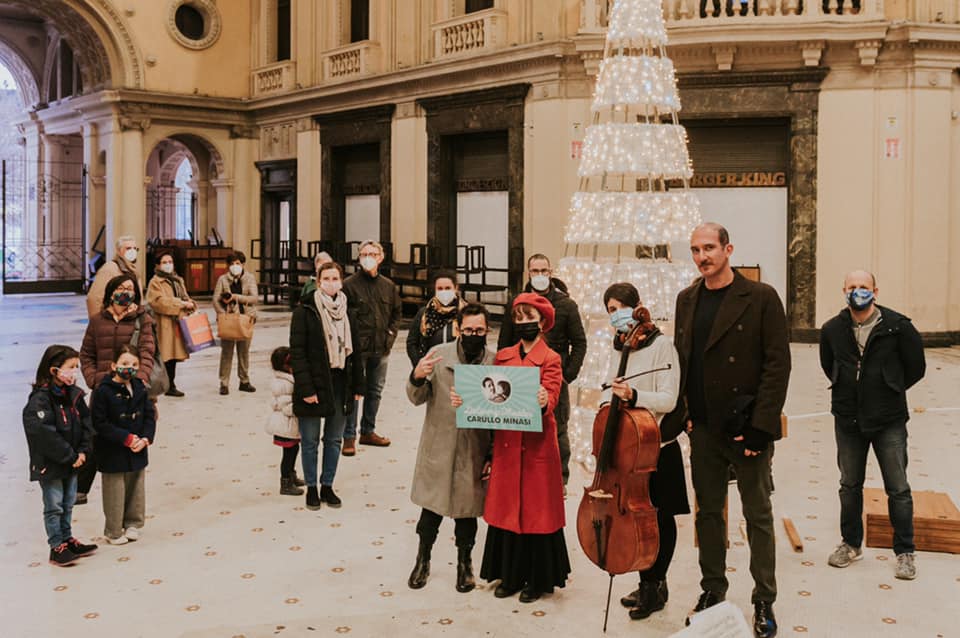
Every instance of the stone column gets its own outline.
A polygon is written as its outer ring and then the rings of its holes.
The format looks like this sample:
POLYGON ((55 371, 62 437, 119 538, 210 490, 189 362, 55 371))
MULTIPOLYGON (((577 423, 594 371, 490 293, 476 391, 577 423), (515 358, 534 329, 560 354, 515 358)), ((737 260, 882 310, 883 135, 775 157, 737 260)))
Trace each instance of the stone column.
MULTIPOLYGON (((107 259, 114 257, 114 248, 117 237, 128 235, 135 237, 142 248, 147 237, 144 183, 145 178, 143 148, 143 133, 150 125, 150 118, 119 115, 112 123, 112 129, 107 138, 107 187, 106 223, 107 259)), ((143 277, 144 259, 138 261, 138 269, 143 277)))
POLYGON ((322 239, 320 210, 322 178, 321 151, 319 128, 312 118, 302 118, 297 125, 296 148, 297 170, 297 199, 296 203, 297 229, 297 238, 305 242, 322 239))
POLYGON ((217 231, 223 239, 225 246, 237 247, 235 242, 234 203, 233 180, 227 179, 216 179, 209 182, 216 191, 216 199, 217 207, 215 223, 211 224, 217 231))
POLYGON ((211 183, 209 180, 198 180, 196 186, 197 206, 196 227, 194 228, 195 240, 202 245, 206 245, 206 237, 209 231, 210 223, 210 209, 209 202, 211 183))
POLYGON ((391 161, 392 195, 391 199, 392 223, 391 235, 394 245, 394 254, 403 259, 412 243, 427 243, 427 142, 426 117, 422 108, 416 102, 398 103, 392 123, 391 135, 394 148, 407 150, 410 161, 391 161))
MULTIPOLYGON (((98 248, 94 244, 100 229, 104 226, 106 218, 105 181, 103 173, 103 167, 99 160, 101 146, 99 137, 100 131, 96 123, 88 122, 83 125, 83 160, 87 170, 87 183, 86 187, 87 203, 84 255, 84 261, 89 260, 92 256, 92 252, 98 248)), ((101 238, 99 248, 105 251, 105 238, 101 238)))

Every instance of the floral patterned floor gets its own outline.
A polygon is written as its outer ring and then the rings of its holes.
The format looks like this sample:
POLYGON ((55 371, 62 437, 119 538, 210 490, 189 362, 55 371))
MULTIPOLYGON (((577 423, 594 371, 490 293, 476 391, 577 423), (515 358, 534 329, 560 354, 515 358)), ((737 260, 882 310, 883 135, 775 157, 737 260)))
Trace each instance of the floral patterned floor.
MULTIPOLYGON (((252 380, 258 393, 217 394, 217 350, 201 352, 178 369, 178 384, 188 395, 182 399, 160 399, 160 429, 147 477, 148 522, 139 541, 118 547, 103 545, 99 479, 87 505, 75 508, 74 527, 76 535, 102 543, 96 554, 67 569, 47 564, 39 488, 27 481, 26 448, 19 419, 31 377, 44 346, 57 341, 79 345, 83 327, 83 298, 51 295, 37 299, 10 297, 0 299, 0 406, 0 484, 5 495, 0 518, 0 635, 5 637, 76 636, 224 637, 309 636, 600 636, 608 578, 585 559, 569 525, 566 534, 574 571, 566 588, 531 605, 494 598, 489 584, 463 595, 454 590, 456 556, 450 521, 443 524, 427 586, 415 592, 405 585, 416 551, 415 521, 420 511, 409 501, 409 483, 423 413, 409 404, 402 390, 409 366, 399 341, 392 356, 378 431, 394 440, 391 448, 360 448, 357 457, 342 458, 335 487, 345 504, 341 509, 304 510, 302 497, 278 496, 279 451, 262 430, 269 408, 269 351, 286 340, 286 314, 274 312, 259 325, 253 345, 252 380)), ((959 636, 956 600, 960 599, 960 556, 919 553, 917 581, 895 581, 892 552, 866 548, 864 560, 843 571, 827 567, 825 559, 838 541, 837 469, 827 397, 814 346, 794 345, 794 371, 786 412, 791 415, 789 439, 778 445, 775 463, 780 636, 959 636), (804 540, 804 552, 794 554, 782 534, 782 516, 791 516, 804 540)), ((913 489, 947 491, 960 503, 960 470, 955 460, 960 449, 960 349, 928 351, 928 377, 909 397, 915 412, 910 424, 910 477, 913 489)), ((632 576, 617 577, 607 636, 668 636, 682 628, 685 615, 700 591, 691 517, 681 517, 679 545, 669 578, 671 597, 665 610, 646 621, 630 621, 616 599, 636 586, 632 576)), ((729 599, 748 614, 751 584, 744 530, 734 489, 731 494, 729 599)), ((574 469, 567 506, 567 522, 574 521, 585 474, 574 469)), ((871 461, 868 485, 880 485, 879 472, 871 461)), ((484 528, 482 524, 474 559, 479 565, 484 528)))

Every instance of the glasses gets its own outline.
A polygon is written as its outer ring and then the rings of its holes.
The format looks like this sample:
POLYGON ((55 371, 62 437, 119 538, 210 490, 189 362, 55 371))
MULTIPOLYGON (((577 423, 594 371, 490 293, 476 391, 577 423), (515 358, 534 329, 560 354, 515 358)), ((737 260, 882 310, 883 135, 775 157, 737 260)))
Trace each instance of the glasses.
POLYGON ((480 329, 466 328, 462 328, 461 333, 465 336, 487 336, 487 328, 480 329))

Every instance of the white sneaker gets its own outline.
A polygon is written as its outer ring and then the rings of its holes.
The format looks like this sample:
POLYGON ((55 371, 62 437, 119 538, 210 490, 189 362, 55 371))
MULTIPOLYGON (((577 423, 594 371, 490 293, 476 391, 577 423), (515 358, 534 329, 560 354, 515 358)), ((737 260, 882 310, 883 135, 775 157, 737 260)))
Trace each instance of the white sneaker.
POLYGON ((130 541, 126 536, 122 535, 121 536, 114 538, 107 537, 106 539, 109 544, 114 545, 123 545, 128 543, 130 541))
POLYGON ((139 528, 131 527, 125 528, 124 534, 125 538, 130 541, 134 541, 138 540, 140 536, 140 532, 139 528))
POLYGON ((913 552, 897 554, 897 564, 895 572, 895 576, 897 579, 908 580, 916 579, 917 571, 915 564, 915 556, 913 552))

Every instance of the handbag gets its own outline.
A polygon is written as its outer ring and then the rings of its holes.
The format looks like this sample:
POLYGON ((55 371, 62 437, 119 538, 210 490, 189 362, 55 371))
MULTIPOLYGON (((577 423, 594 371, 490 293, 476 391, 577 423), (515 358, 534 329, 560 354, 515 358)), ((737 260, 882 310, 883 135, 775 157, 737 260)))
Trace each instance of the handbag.
MULTIPOLYGON (((148 396, 150 399, 154 399, 169 390, 170 384, 165 366, 158 349, 154 352, 154 364, 147 382, 148 396)), ((130 345, 139 350, 139 340, 141 332, 141 319, 139 315, 135 321, 135 329, 130 341, 130 345)), ((156 342, 156 334, 154 330, 155 344, 156 342)))
POLYGON ((179 319, 180 334, 185 348, 191 354, 215 345, 215 340, 212 328, 206 313, 200 312, 179 319))
POLYGON ((248 341, 252 339, 254 328, 254 319, 247 314, 239 313, 218 313, 217 320, 218 336, 222 339, 234 341, 248 341))

